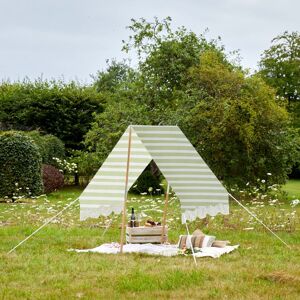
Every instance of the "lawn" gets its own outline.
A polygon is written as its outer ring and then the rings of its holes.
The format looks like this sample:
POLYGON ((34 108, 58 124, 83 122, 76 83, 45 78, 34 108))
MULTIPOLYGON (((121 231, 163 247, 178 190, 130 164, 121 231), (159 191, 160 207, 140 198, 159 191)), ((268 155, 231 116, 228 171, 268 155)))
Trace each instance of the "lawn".
MULTIPOLYGON (((264 219, 292 248, 287 248, 262 228, 239 207, 231 202, 231 214, 225 217, 220 216, 190 223, 191 231, 199 227, 205 232, 240 245, 239 249, 218 259, 204 258, 198 260, 198 267, 194 266, 192 258, 183 256, 171 257, 155 257, 144 255, 107 255, 67 252, 71 248, 92 248, 104 242, 119 241, 120 231, 120 218, 116 215, 112 226, 102 238, 102 234, 109 219, 101 218, 80 222, 78 203, 65 212, 63 216, 44 229, 10 255, 6 253, 21 240, 25 238, 48 218, 52 216, 80 194, 81 190, 74 188, 65 188, 58 192, 21 203, 0 203, 0 299, 158 299, 298 299, 300 292, 300 228, 299 221, 300 205, 294 208, 290 206, 289 199, 273 205, 257 203, 252 203, 247 206, 264 219)), ((158 219, 162 216, 163 197, 139 197, 131 195, 128 208, 133 207, 146 214, 145 219, 152 217, 158 219)), ((171 197, 168 215, 168 224, 170 228, 169 241, 176 243, 179 233, 184 233, 184 226, 180 224, 179 204, 177 198, 171 197)), ((294 194, 297 189, 297 182, 287 184, 286 188, 294 194)))
POLYGON ((293 180, 289 180, 286 185, 283 186, 283 190, 284 190, 288 193, 289 197, 295 199, 295 198, 300 199, 300 180, 292 179, 293 180))

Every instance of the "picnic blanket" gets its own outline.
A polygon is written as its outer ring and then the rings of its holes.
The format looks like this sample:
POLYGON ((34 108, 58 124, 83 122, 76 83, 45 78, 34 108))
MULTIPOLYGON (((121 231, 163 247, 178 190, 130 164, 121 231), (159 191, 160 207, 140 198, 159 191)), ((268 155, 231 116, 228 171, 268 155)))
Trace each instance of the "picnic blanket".
MULTIPOLYGON (((147 243, 149 244, 125 244, 123 247, 123 253, 142 253, 152 255, 171 256, 180 255, 180 250, 177 245, 171 245, 153 244, 147 243)), ((233 251, 239 247, 239 244, 234 246, 227 246, 222 248, 214 247, 204 247, 199 250, 199 252, 195 253, 195 257, 207 257, 218 258, 222 255, 233 251)), ((116 254, 120 252, 120 243, 109 243, 103 244, 95 248, 89 249, 69 249, 69 251, 75 251, 79 253, 90 252, 94 253, 111 254, 116 254)))

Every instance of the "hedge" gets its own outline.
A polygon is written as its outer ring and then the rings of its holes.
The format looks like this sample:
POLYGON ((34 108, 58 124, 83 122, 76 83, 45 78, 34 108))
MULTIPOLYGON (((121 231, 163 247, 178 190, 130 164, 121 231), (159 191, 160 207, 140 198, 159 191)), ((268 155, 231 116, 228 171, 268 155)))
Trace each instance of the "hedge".
POLYGON ((28 132, 23 132, 27 135, 35 142, 39 149, 40 153, 42 157, 42 162, 43 164, 47 164, 55 166, 57 166, 57 162, 52 158, 55 157, 61 159, 65 159, 65 147, 63 142, 58 138, 53 135, 49 134, 45 135, 41 135, 39 131, 30 131, 28 132))
POLYGON ((6 196, 16 201, 17 195, 27 195, 25 196, 33 195, 33 196, 41 194, 43 190, 41 171, 41 167, 42 159, 37 145, 27 136, 19 132, 9 131, 0 134, 0 197, 4 197, 6 196))

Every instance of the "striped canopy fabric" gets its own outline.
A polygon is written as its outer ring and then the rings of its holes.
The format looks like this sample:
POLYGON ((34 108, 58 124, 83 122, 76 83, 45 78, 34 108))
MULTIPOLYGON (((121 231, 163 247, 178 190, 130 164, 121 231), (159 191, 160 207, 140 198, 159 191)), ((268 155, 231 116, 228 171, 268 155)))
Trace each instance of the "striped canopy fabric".
MULTIPOLYGON (((128 185, 128 189, 131 187, 152 159, 156 164, 180 200, 182 212, 183 220, 193 220, 198 217, 203 218, 208 214, 213 216, 218 213, 229 214, 228 193, 183 133, 178 126, 153 126, 131 125, 131 146, 128 185)), ((122 212, 125 190, 125 179, 129 137, 129 126, 92 180, 80 196, 80 219, 83 220, 90 217, 99 217, 101 214, 106 216, 113 212, 118 213, 122 212)))

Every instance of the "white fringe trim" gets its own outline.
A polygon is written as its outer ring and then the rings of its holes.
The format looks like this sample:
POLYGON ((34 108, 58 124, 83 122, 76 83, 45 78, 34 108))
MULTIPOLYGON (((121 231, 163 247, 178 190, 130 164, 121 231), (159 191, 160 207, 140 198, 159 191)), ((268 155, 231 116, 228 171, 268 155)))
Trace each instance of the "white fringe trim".
POLYGON ((209 206, 198 207, 192 210, 185 210, 182 214, 182 223, 185 224, 187 220, 189 221, 193 221, 197 218, 201 218, 200 219, 204 218, 208 215, 212 216, 216 216, 218 213, 225 214, 229 214, 229 205, 227 204, 221 204, 217 205, 213 205, 209 206))
MULTIPOLYGON (((224 214, 229 214, 229 204, 220 204, 218 205, 214 205, 208 206, 198 207, 192 210, 186 210, 182 212, 182 223, 185 224, 186 220, 193 221, 197 218, 204 218, 208 215, 215 216, 219 213, 224 214)), ((98 206, 94 205, 96 206, 92 208, 80 208, 80 219, 81 221, 85 220, 89 218, 97 218, 100 216, 109 216, 113 212, 116 214, 120 214, 122 211, 122 206, 116 207, 118 206, 112 207, 109 205, 104 205, 98 206)))

